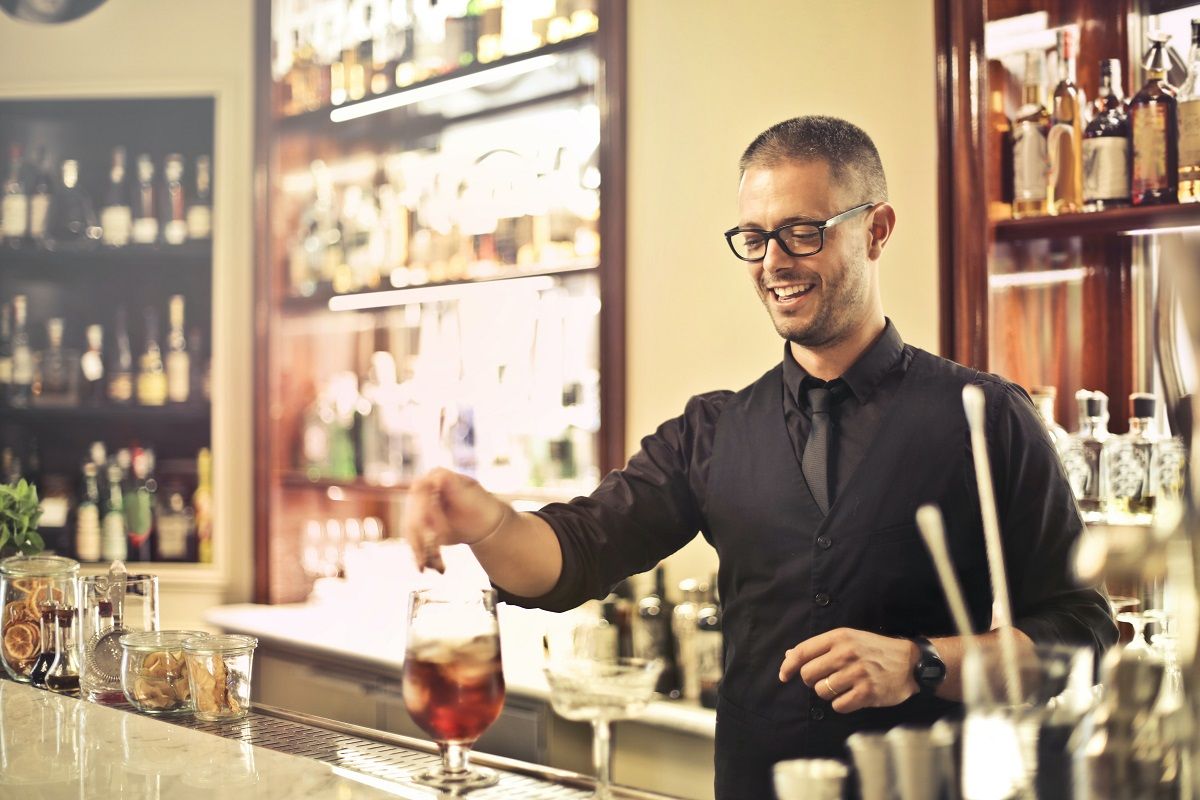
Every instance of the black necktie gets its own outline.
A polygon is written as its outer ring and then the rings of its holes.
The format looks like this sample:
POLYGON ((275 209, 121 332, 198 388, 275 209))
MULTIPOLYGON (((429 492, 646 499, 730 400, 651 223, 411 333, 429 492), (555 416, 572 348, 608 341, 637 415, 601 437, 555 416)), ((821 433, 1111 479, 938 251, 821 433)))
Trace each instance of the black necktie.
POLYGON ((829 450, 832 433, 832 425, 830 416, 831 392, 827 387, 814 387, 807 390, 807 399, 811 412, 811 425, 802 458, 802 471, 815 501, 823 514, 828 513, 830 503, 828 481, 829 450))

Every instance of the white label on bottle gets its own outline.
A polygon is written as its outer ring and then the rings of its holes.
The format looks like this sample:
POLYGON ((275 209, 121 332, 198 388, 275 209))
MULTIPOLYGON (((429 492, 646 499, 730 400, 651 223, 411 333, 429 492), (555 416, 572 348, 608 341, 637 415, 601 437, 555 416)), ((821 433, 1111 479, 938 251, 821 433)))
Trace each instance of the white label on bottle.
POLYGON ((141 244, 152 244, 156 242, 158 234, 158 223, 157 219, 151 217, 149 218, 139 218, 133 221, 132 230, 132 238, 134 242, 141 244))
POLYGON ((163 235, 164 240, 167 244, 176 245, 184 243, 187 239, 188 233, 188 227, 186 222, 182 220, 172 220, 165 223, 163 235))
POLYGON ((101 210, 100 222, 102 229, 102 238, 104 243, 111 246, 124 246, 128 244, 131 238, 132 218, 132 212, 129 206, 107 206, 101 210))
POLYGON ((190 531, 190 520, 184 514, 176 513, 160 515, 158 522, 158 550, 160 558, 166 560, 181 560, 187 557, 188 536, 190 531))
POLYGON ((16 238, 24 237, 28 230, 28 197, 22 193, 15 195, 6 195, 0 208, 0 215, 2 222, 0 229, 5 237, 16 238))
POLYGON ((31 237, 38 239, 44 238, 46 229, 46 223, 50 200, 49 195, 39 194, 34 196, 30 202, 30 214, 29 229, 31 237))
POLYGON ((12 365, 12 382, 17 385, 32 385, 34 374, 34 365, 32 351, 26 347, 20 347, 14 350, 12 365))
POLYGON ((81 372, 86 380, 93 383, 102 379, 104 373, 103 360, 101 354, 96 351, 89 350, 82 355, 80 361, 81 372))
POLYGON ((1044 200, 1047 194, 1048 152, 1046 136, 1040 127, 1033 123, 1019 123, 1014 133, 1013 153, 1014 159, 1014 192, 1016 200, 1044 200))
POLYGON ((60 496, 44 497, 40 503, 41 515, 39 519, 39 525, 50 528, 61 528, 66 526, 68 520, 69 504, 67 498, 60 496))
POLYGON ((1179 142, 1179 165, 1181 170, 1189 168, 1195 169, 1200 167, 1200 100, 1193 100, 1178 104, 1179 142))
POLYGON ((99 510, 95 504, 88 502, 80 505, 77 510, 76 531, 76 557, 82 561, 99 561, 101 556, 101 544, 99 510))
POLYGON ((208 206, 194 205, 187 210, 187 234, 190 239, 206 239, 211 235, 211 210, 208 206))
POLYGON ((1085 139, 1082 146, 1083 157, 1084 201, 1103 200, 1128 200, 1130 194, 1128 140, 1123 137, 1098 137, 1085 139))
POLYGON ((168 400, 174 403, 183 403, 188 401, 190 393, 190 359, 186 353, 172 352, 167 355, 166 364, 168 400))
POLYGON ((13 375, 13 359, 10 357, 0 357, 0 385, 8 385, 12 383, 13 375))
POLYGON ((101 546, 101 556, 104 561, 123 560, 127 558, 127 546, 124 515, 120 513, 109 513, 104 516, 101 546))

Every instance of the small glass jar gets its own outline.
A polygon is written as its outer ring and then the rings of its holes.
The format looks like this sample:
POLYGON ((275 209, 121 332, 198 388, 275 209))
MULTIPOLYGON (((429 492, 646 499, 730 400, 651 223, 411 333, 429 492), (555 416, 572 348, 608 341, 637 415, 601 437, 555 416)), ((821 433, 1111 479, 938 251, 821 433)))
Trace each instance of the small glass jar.
POLYGON ((121 685, 125 697, 137 710, 150 714, 169 714, 191 711, 190 683, 183 653, 184 640, 205 636, 204 632, 184 630, 162 631, 140 631, 121 635, 119 641, 122 648, 121 671, 121 685))
POLYGON ((188 671, 194 712, 197 720, 218 721, 245 717, 249 711, 253 652, 259 642, 255 637, 231 634, 188 638, 182 643, 188 671))
POLYGON ((54 617, 54 612, 61 609, 73 612, 77 605, 76 579, 79 571, 79 562, 64 557, 39 555, 9 557, 0 562, 0 634, 2 641, 0 660, 9 676, 18 681, 30 682, 30 673, 47 637, 53 636, 53 629, 42 621, 54 617))

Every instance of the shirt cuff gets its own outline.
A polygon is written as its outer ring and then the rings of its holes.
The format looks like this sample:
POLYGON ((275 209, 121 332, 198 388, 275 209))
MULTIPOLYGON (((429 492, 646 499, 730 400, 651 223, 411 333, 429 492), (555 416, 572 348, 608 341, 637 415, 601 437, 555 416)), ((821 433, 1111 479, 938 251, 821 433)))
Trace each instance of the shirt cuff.
POLYGON ((492 587, 497 591, 498 601, 525 608, 535 608, 555 612, 562 612, 570 610, 582 604, 586 598, 579 600, 578 589, 578 563, 567 546, 564 535, 559 529, 553 516, 537 511, 531 512, 542 519, 548 524, 558 540, 562 556, 562 566, 559 577, 555 585, 549 592, 537 597, 526 597, 514 594, 491 582, 492 587))

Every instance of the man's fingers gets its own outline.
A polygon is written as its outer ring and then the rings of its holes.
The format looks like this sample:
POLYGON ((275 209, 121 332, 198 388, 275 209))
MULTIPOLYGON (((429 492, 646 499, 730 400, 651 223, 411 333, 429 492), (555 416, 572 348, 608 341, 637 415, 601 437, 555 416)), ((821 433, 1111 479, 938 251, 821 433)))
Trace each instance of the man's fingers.
POLYGON ((818 635, 798 644, 786 652, 780 668, 779 678, 783 682, 790 680, 806 663, 828 651, 837 639, 841 628, 818 635))
POLYGON ((801 666, 799 671, 801 678, 807 686, 813 687, 823 678, 832 674, 845 667, 853 661, 853 653, 848 649, 843 649, 835 647, 827 652, 814 658, 801 666))
POLYGON ((870 706, 871 693, 867 684, 860 683, 832 699, 831 707, 835 712, 845 714, 870 706))

